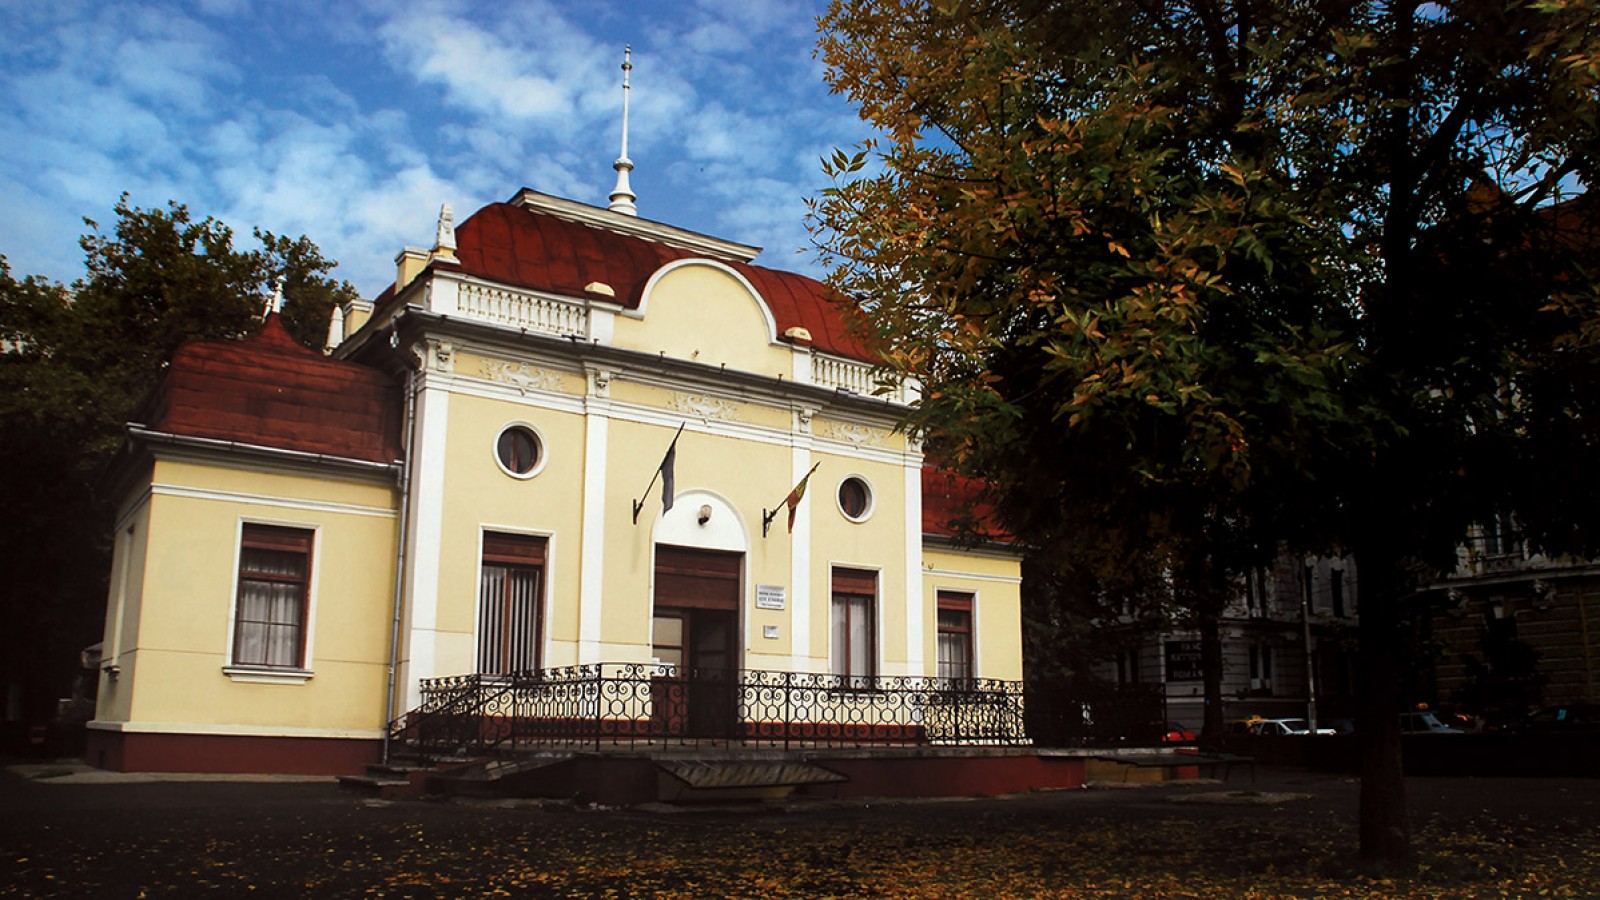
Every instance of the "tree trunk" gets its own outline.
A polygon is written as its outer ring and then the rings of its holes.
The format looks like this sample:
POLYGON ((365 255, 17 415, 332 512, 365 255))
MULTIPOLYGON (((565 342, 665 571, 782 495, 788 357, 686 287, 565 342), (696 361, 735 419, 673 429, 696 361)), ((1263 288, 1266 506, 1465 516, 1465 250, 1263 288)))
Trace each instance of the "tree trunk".
POLYGON ((1399 608, 1402 581, 1397 563, 1381 554, 1358 554, 1356 560, 1361 579, 1359 634, 1362 682, 1357 721, 1361 758, 1361 778, 1359 816, 1360 856, 1368 861, 1397 862, 1411 858, 1411 841, 1404 780, 1399 714, 1403 703, 1401 654, 1411 652, 1401 630, 1399 608))

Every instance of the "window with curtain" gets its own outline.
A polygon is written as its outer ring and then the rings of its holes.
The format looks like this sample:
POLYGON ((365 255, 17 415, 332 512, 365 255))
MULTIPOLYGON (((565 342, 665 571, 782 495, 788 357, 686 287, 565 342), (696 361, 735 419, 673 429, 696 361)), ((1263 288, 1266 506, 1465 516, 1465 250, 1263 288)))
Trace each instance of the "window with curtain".
POLYGON ((242 531, 233 654, 234 666, 294 669, 304 669, 313 531, 247 523, 242 531))
POLYGON ((849 687, 872 688, 875 674, 875 630, 874 626, 876 587, 876 574, 868 571, 837 569, 833 571, 831 611, 831 674, 846 677, 849 687))
POLYGON ((940 591, 937 595, 937 676, 952 686, 957 686, 973 677, 973 652, 972 595, 940 591))
POLYGON ((501 674, 537 670, 540 666, 540 648, 542 632, 542 586, 546 543, 543 537, 485 532, 480 584, 477 668, 480 674, 501 674))

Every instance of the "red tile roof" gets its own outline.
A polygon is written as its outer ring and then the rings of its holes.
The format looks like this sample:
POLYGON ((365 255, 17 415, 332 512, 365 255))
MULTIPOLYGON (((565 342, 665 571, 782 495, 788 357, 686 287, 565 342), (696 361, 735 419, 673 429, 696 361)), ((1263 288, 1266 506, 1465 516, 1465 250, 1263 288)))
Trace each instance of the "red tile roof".
MULTIPOLYGON (((628 309, 638 309, 647 280, 664 265, 683 259, 703 258, 692 250, 602 228, 510 203, 496 203, 483 207, 456 227, 458 270, 487 281, 580 298, 586 285, 599 281, 613 288, 616 302, 628 309)), ((824 284, 802 275, 765 268, 740 261, 723 261, 749 281, 770 307, 780 336, 796 325, 809 331, 816 349, 869 362, 873 359, 859 341, 847 333, 838 299, 824 284)), ((380 295, 374 305, 384 306, 389 298, 380 295)))
POLYGON ((921 470, 922 498, 922 534, 944 538, 969 537, 1008 543, 1012 539, 999 523, 993 505, 982 499, 983 484, 979 480, 961 476, 928 464, 921 470))
POLYGON ((240 341, 193 341, 180 347, 143 417, 145 426, 154 431, 382 463, 400 459, 400 392, 388 376, 368 366, 327 358, 297 343, 275 314, 269 315, 259 333, 240 341))

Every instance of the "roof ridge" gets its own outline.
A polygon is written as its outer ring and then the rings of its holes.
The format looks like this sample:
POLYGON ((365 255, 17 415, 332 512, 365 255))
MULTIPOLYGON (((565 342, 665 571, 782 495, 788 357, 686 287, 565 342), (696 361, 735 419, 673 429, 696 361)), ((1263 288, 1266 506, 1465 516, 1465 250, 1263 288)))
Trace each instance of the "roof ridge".
POLYGON ((507 202, 511 206, 571 222, 657 243, 722 261, 751 262, 763 248, 702 234, 662 223, 597 207, 523 188, 507 202))

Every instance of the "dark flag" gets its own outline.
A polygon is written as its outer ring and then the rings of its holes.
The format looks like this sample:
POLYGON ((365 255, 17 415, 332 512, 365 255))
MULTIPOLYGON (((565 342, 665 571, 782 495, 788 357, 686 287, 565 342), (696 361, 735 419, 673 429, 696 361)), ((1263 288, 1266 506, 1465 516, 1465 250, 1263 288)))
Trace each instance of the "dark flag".
POLYGON ((674 506, 676 443, 684 428, 681 423, 661 462, 653 474, 650 483, 639 499, 632 502, 632 517, 635 525, 657 476, 662 478, 662 497, 663 515, 674 506))
POLYGON ((660 467, 662 479, 662 497, 663 515, 673 507, 675 491, 675 466, 676 444, 676 435, 665 455, 660 467))

